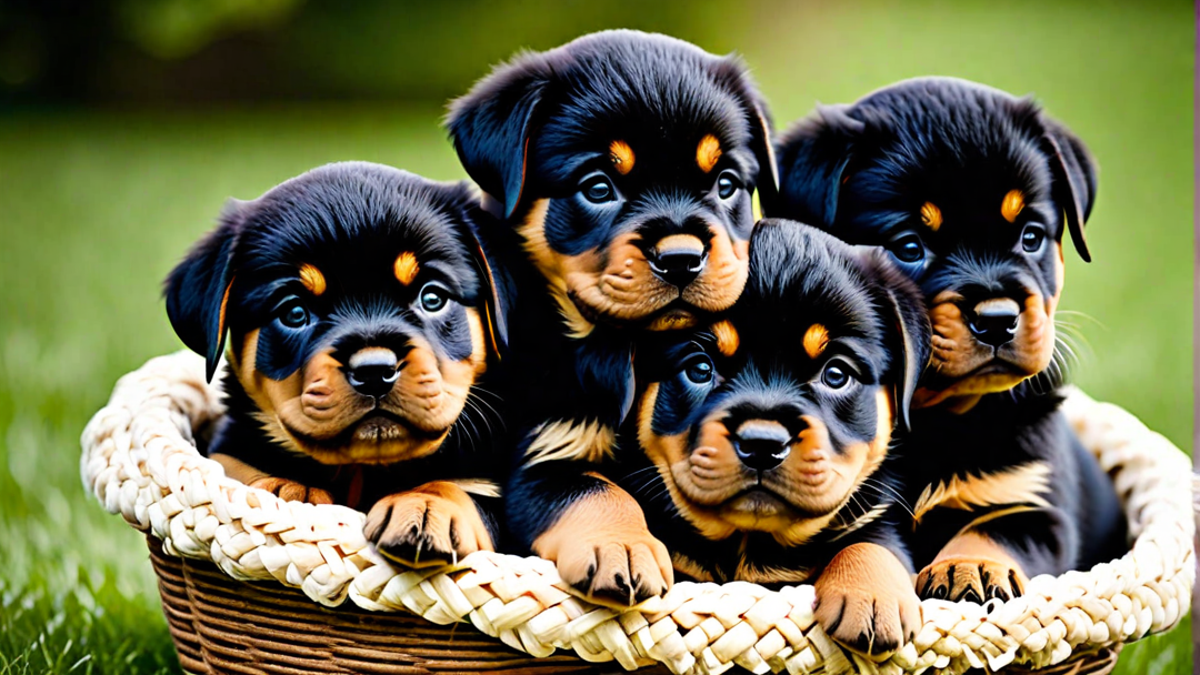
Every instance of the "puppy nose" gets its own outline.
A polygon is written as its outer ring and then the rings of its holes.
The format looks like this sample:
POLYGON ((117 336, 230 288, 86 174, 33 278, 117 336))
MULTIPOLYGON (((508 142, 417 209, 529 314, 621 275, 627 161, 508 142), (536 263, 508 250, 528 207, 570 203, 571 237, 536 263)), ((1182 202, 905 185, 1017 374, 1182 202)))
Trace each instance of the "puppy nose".
POLYGON ((382 347, 368 347, 358 351, 349 358, 346 370, 346 376, 349 383, 358 393, 376 398, 382 398, 389 393, 399 376, 398 361, 396 354, 392 350, 382 347))
POLYGON ((735 451, 740 461, 748 467, 760 471, 765 471, 779 466, 790 454, 792 435, 783 425, 776 421, 754 419, 741 423, 731 437, 735 451))
POLYGON ((692 235, 677 234, 665 237, 649 250, 647 257, 651 268, 655 275, 672 285, 682 289, 693 281, 703 270, 706 262, 705 246, 700 239, 692 235))
POLYGON ((1011 341, 1016 331, 1020 310, 1018 303, 1014 300, 1009 298, 994 298, 978 303, 972 310, 973 315, 968 323, 969 328, 974 336, 982 343, 995 347, 999 347, 1011 341))

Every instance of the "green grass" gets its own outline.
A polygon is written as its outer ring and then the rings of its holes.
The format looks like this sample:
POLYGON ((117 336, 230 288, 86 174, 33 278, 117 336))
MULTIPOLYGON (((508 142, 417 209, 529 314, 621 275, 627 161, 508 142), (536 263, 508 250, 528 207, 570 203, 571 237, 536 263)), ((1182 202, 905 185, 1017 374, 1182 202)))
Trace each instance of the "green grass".
MULTIPOLYGON (((437 128, 438 108, 312 106, 172 112, 58 110, 9 112, 0 117, 0 636, 0 673, 152 673, 177 671, 142 537, 85 495, 78 476, 78 437, 89 416, 104 404, 115 380, 151 356, 181 348, 166 320, 159 295, 159 282, 191 243, 210 227, 225 197, 253 198, 271 186, 320 163, 342 159, 380 160, 443 180, 462 177, 452 151, 437 128)), ((1076 379, 1096 397, 1120 403, 1189 451, 1192 437, 1192 39, 1190 5, 1163 9, 1092 3, 1069 8, 1029 2, 999 6, 866 4, 842 10, 812 6, 778 17, 761 8, 730 25, 713 51, 742 50, 783 123, 808 111, 815 101, 844 101, 895 79, 927 72, 967 76, 1018 92, 1034 92, 1089 143, 1102 165, 1100 196, 1088 231, 1095 262, 1086 266, 1069 256, 1064 308, 1090 317, 1070 316, 1091 347, 1076 379)), ((1173 632, 1127 647, 1118 672, 1128 675, 1191 672, 1192 649, 1187 623, 1173 632)))

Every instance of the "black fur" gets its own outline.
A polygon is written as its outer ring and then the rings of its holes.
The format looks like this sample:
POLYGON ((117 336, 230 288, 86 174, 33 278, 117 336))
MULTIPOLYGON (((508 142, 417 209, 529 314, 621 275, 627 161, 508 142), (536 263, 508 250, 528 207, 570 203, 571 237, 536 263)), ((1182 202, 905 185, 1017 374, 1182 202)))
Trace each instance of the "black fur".
MULTIPOLYGON (((639 343, 636 364, 640 392, 653 383, 658 388, 648 432, 657 438, 686 434, 688 448, 694 448, 702 422, 719 416, 731 432, 747 419, 779 421, 795 438, 807 425, 800 416, 815 418, 827 427, 832 451, 844 455, 848 444, 871 442, 877 436, 877 393, 882 387, 895 392, 897 423, 901 420, 920 365, 928 358, 929 327, 917 289, 874 249, 856 249, 814 228, 789 221, 762 220, 752 236, 750 280, 740 300, 726 316, 739 335, 739 348, 730 356, 720 352, 712 329, 650 335, 639 343), (826 327, 834 341, 815 360, 805 352, 801 338, 814 322, 826 327), (835 390, 823 382, 823 372, 833 365, 854 373, 846 384, 835 390), (698 384, 689 372, 699 364, 711 367, 712 379, 698 384)), ((769 531, 738 530, 724 539, 709 539, 690 523, 668 492, 663 478, 637 443, 647 441, 645 422, 639 414, 628 422, 620 457, 621 484, 641 501, 652 531, 675 554, 684 556, 718 582, 746 578, 767 584, 777 574, 779 583, 799 580, 785 575, 806 569, 814 577, 834 555, 852 543, 867 542, 883 545, 911 568, 893 507, 902 489, 887 458, 837 511, 829 526, 800 545, 781 545, 769 531), (850 524, 877 507, 885 514, 855 530, 850 524)), ((796 519, 820 516, 792 503, 796 519)), ((747 464, 741 469, 751 476, 755 471, 747 464)), ((768 470, 757 474, 760 487, 768 470)), ((769 471, 788 471, 786 463, 769 471)))
MULTIPOLYGON (((504 344, 502 311, 490 282, 490 270, 473 230, 491 218, 477 207, 478 197, 468 183, 438 183, 392 168, 359 161, 326 165, 283 183, 252 202, 230 202, 217 228, 198 244, 169 276, 164 287, 170 321, 185 344, 206 357, 211 379, 228 332, 233 345, 240 346, 251 331, 259 330, 254 370, 265 379, 284 380, 319 354, 329 352, 345 369, 348 356, 366 346, 388 347, 403 356, 410 340, 419 335, 452 360, 465 360, 473 350, 464 309, 470 306, 491 319, 496 343, 504 344), (447 310, 437 317, 416 311, 423 285, 435 279, 450 293, 447 310), (413 251, 426 261, 413 287, 402 286, 393 273, 393 262, 401 251, 413 251), (302 263, 315 264, 328 279, 328 287, 319 297, 306 292, 297 271, 302 263), (281 309, 300 301, 309 318, 300 328, 291 328, 280 319, 281 309)), ((396 464, 334 465, 320 463, 290 444, 273 439, 254 415, 259 409, 232 370, 223 378, 227 409, 206 452, 232 456, 268 474, 329 491, 339 502, 365 509, 378 499, 432 480, 455 478, 493 478, 502 422, 498 400, 465 409, 440 449, 428 457, 396 464), (349 494, 353 481, 361 482, 361 496, 349 494)))
MULTIPOLYGON (((488 207, 508 218, 509 228, 483 233, 503 261, 521 295, 510 318, 513 348, 509 358, 515 382, 513 392, 522 402, 516 418, 523 439, 517 446, 517 461, 521 460, 537 426, 547 422, 598 423, 615 432, 633 400, 632 340, 637 331, 664 313, 630 319, 593 312, 570 297, 582 317, 595 326, 585 338, 571 337, 555 302, 546 291, 547 278, 540 273, 517 232, 537 200, 549 199, 544 228, 548 257, 561 259, 597 250, 633 232, 644 247, 669 234, 688 233, 712 244, 706 223, 716 223, 731 240, 745 242, 753 225, 751 194, 775 192, 767 110, 738 59, 715 57, 690 44, 664 36, 628 31, 605 31, 543 53, 526 53, 499 67, 451 106, 446 124, 465 169, 486 193, 488 207), (697 168, 695 147, 706 133, 719 137, 724 154, 709 175, 697 168), (628 176, 613 169, 609 146, 616 138, 625 141, 636 151, 636 163, 628 176), (612 199, 594 204, 583 195, 589 181, 605 181, 612 199), (717 198, 716 179, 727 172, 738 184, 731 198, 717 198)), ((525 551, 580 492, 600 488, 601 482, 583 475, 587 463, 554 461, 520 469, 506 498, 518 551, 525 551)), ((704 313, 679 301, 665 310, 704 313)))
MULTIPOLYGON (((948 78, 922 78, 891 85, 853 104, 824 107, 786 132, 778 142, 782 195, 769 214, 804 219, 852 243, 886 247, 901 269, 919 283, 928 302, 948 290, 963 295, 964 305, 990 296, 1021 300, 1036 292, 1046 299, 1061 292, 1055 277, 1057 247, 1044 244, 1032 251, 1023 247, 1023 237, 1032 230, 1044 232, 1046 242, 1059 242, 1068 230, 1081 257, 1090 259, 1082 228, 1095 200, 1097 167, 1081 141, 1031 102, 981 85, 948 78), (1011 189, 1022 190, 1026 204, 1014 223, 1001 216, 1000 203, 1011 189), (939 206, 944 222, 935 232, 922 223, 919 214, 925 201, 939 206)), ((965 414, 957 414, 945 405, 913 411, 912 429, 898 453, 910 505, 925 487, 955 476, 995 471, 1035 460, 1047 461, 1053 472, 1048 507, 991 521, 977 529, 1004 543, 1029 576, 1085 568, 1120 554, 1125 548, 1125 524, 1111 483, 1070 431, 1058 410, 1061 369, 1058 364, 1007 392, 987 394, 965 414)), ((917 566, 928 565, 944 544, 988 508, 971 512, 940 508, 926 517, 910 538, 917 566)), ((925 374, 922 386, 938 389, 949 383, 932 367, 925 374)))

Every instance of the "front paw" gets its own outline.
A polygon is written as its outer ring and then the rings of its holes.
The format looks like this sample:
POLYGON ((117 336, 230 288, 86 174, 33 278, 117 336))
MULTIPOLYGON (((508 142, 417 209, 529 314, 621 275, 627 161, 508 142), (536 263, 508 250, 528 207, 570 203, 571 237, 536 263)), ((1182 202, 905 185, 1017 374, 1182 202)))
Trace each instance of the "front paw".
POLYGON ((375 503, 367 515, 364 527, 364 535, 384 557, 410 567, 422 567, 455 563, 467 555, 479 550, 494 550, 490 534, 471 497, 458 486, 448 482, 436 481, 407 492, 390 495, 375 503))
POLYGON ((814 584, 816 592, 815 618, 829 636, 846 647, 872 659, 885 658, 912 639, 922 624, 920 601, 912 588, 909 573, 894 555, 882 547, 874 544, 854 544, 837 555, 814 584))
POLYGON ((333 504, 334 500, 330 493, 320 488, 310 487, 288 479, 277 477, 264 477, 253 481, 248 485, 254 488, 263 489, 286 501, 295 501, 316 504, 333 504))
POLYGON ((562 579, 587 598, 599 604, 620 607, 633 606, 649 598, 662 595, 670 586, 673 580, 672 564, 666 546, 647 532, 633 532, 617 534, 607 533, 590 535, 581 533, 559 547, 555 562, 562 579))
POLYGON ((921 599, 937 599, 953 601, 969 601, 981 604, 992 599, 1005 601, 1022 595, 1027 578, 1018 566, 986 558, 969 556, 951 556, 933 563, 921 571, 917 579, 916 588, 921 599))

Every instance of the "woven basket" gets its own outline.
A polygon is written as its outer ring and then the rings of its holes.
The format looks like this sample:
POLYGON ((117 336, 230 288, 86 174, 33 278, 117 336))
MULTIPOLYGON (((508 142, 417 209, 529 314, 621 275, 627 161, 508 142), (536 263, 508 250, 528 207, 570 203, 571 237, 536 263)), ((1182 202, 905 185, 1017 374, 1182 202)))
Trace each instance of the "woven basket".
POLYGON ((1005 603, 923 602, 924 625, 914 640, 881 664, 842 651, 813 621, 811 585, 771 591, 750 583, 677 584, 663 597, 624 613, 595 606, 569 594, 549 561, 483 552, 472 554, 453 567, 415 570, 394 567, 370 551, 362 534, 363 514, 347 508, 286 502, 225 477, 221 466, 199 455, 193 439, 221 415, 220 390, 205 383, 203 359, 185 352, 154 359, 119 381, 108 406, 97 413, 83 433, 82 480, 107 508, 147 535, 168 621, 184 668, 195 673, 255 672, 289 673, 586 672, 657 666, 675 673, 719 673, 736 664, 757 673, 908 673, 933 669, 953 675, 974 668, 1084 673, 1109 670, 1121 644, 1172 628, 1187 611, 1194 580, 1191 472, 1187 456, 1122 409, 1072 390, 1063 408, 1080 438, 1113 478, 1136 539, 1129 554, 1088 571, 1031 578, 1024 596, 1005 603))

